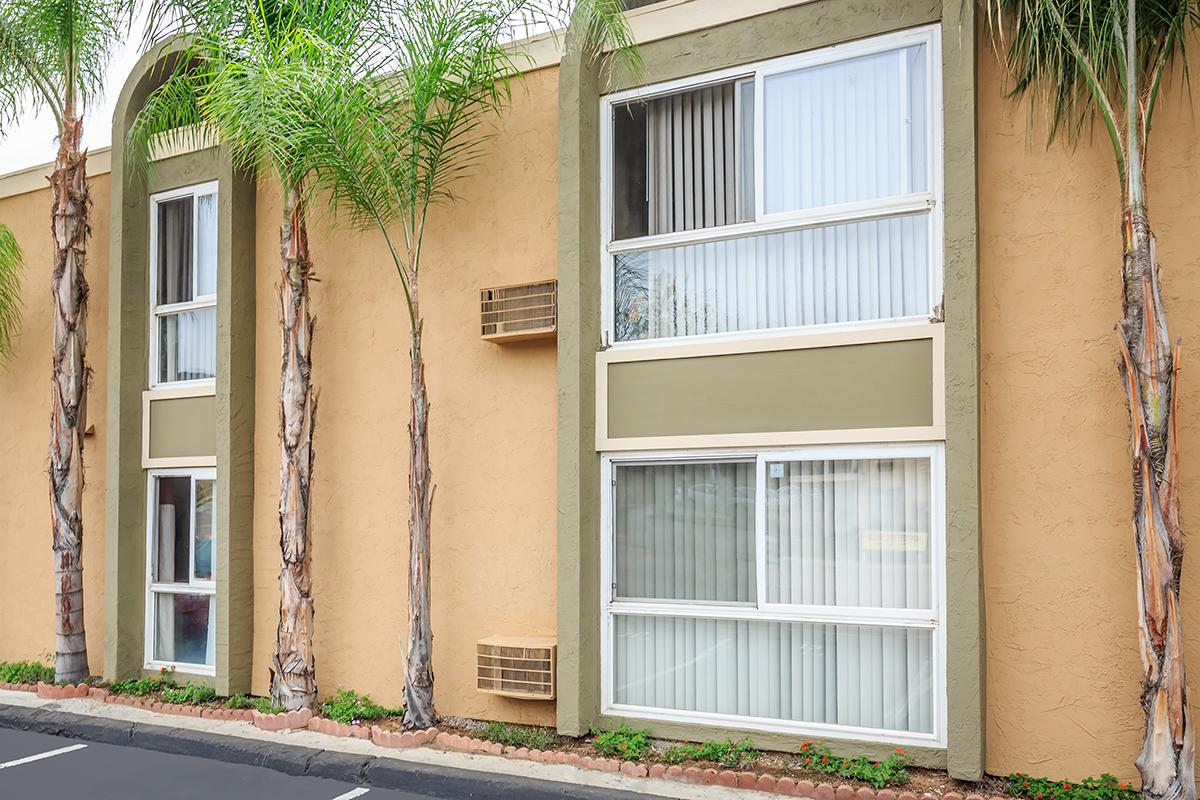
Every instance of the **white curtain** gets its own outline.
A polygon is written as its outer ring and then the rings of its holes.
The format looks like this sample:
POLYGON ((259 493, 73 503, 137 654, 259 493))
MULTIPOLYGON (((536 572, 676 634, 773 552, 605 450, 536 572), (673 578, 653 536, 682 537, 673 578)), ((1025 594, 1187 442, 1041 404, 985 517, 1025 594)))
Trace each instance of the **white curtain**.
POLYGON ((214 307, 193 311, 181 312, 160 317, 159 357, 160 361, 160 382, 206 379, 215 377, 216 311, 214 307))
POLYGON ((932 731, 932 630, 762 621, 746 621, 618 614, 614 619, 614 702, 652 708, 928 733, 932 731))
POLYGON ((756 601, 754 542, 754 462, 618 465, 615 531, 616 596, 620 598, 752 603, 756 601))
POLYGON ((217 258, 217 194, 199 195, 196 199, 196 296, 201 297, 216 294, 217 258))
POLYGON ((618 340, 669 337, 893 318, 926 314, 930 311, 928 234, 929 214, 910 215, 679 247, 622 254, 616 257, 616 331, 618 340))
POLYGON ((766 494, 766 599, 768 603, 902 609, 932 609, 930 530, 930 462, 925 458, 768 463, 766 494))
POLYGON ((927 190, 928 138, 926 51, 923 45, 765 77, 763 81, 764 155, 764 212, 768 214, 919 192, 927 190))

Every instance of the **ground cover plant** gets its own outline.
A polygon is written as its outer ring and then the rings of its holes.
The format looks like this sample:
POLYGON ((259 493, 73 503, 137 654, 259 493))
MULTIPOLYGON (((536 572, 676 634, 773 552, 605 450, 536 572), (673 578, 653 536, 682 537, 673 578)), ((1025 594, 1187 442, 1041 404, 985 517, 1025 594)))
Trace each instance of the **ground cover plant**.
POLYGON ((35 684, 39 682, 53 683, 55 678, 54 668, 35 661, 17 661, 13 662, 0 662, 0 682, 12 684, 35 684))
POLYGON ((1118 781, 1113 775, 1105 773, 1098 778, 1091 777, 1075 782, 1037 778, 1019 773, 1012 773, 1004 779, 1005 790, 1007 794, 1032 800, 1137 800, 1140 796, 1140 792, 1129 785, 1118 781))
POLYGON ((729 741, 721 742, 707 741, 699 743, 686 742, 666 748, 659 756, 660 761, 670 764, 678 764, 690 761, 706 761, 716 763, 728 768, 740 768, 759 759, 763 754, 752 747, 748 738, 737 742, 729 741))
POLYGON ((165 686, 162 691, 163 702, 175 704, 205 704, 217 700, 217 694, 214 688, 189 683, 184 687, 165 686))
POLYGON ((343 724, 355 724, 366 721, 372 721, 388 717, 404 715, 403 709, 390 709, 376 704, 367 695, 359 695, 354 690, 339 689, 335 696, 324 701, 321 705, 321 715, 343 724))
POLYGON ((263 697, 253 697, 242 693, 238 693, 226 699, 225 704, 226 708, 237 710, 252 709, 264 714, 274 714, 283 713, 284 709, 273 704, 269 698, 263 697))
POLYGON ((843 757, 835 756, 827 749, 808 741, 803 744, 797 758, 797 766, 813 771, 866 782, 877 788, 902 785, 908 782, 907 760, 901 747, 881 762, 873 762, 864 757, 843 757))
POLYGON ((550 728, 518 726, 500 722, 489 722, 478 732, 479 738, 509 746, 534 750, 549 750, 563 747, 566 740, 550 728))
POLYGON ((651 747, 648 729, 634 730, 623 722, 618 729, 611 731, 592 730, 592 744, 605 755, 631 761, 639 760, 651 747))

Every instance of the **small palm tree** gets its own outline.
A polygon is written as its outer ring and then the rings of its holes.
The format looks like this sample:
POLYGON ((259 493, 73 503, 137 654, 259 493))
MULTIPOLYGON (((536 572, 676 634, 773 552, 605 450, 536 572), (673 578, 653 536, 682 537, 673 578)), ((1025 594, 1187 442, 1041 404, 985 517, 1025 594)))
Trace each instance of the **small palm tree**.
POLYGON ((991 32, 1014 84, 1013 95, 1028 95, 1047 106, 1052 121, 1051 138, 1060 133, 1074 140, 1098 117, 1112 145, 1120 191, 1124 250, 1121 272, 1124 317, 1118 325, 1122 369, 1130 417, 1133 470, 1133 517, 1138 569, 1140 651, 1145 672, 1141 700, 1147 717, 1144 744, 1137 761, 1146 798, 1196 798, 1194 732, 1184 665, 1179 593, 1183 543, 1179 512, 1179 446, 1177 434, 1178 347, 1168 334, 1160 286, 1160 271, 1148 215, 1145 174, 1151 125, 1165 75, 1185 65, 1185 46, 1200 13, 1197 0, 982 0, 991 32))
POLYGON ((310 286, 316 275, 307 237, 313 184, 309 179, 314 167, 313 120, 344 93, 344 84, 358 72, 357 63, 375 50, 381 18, 371 0, 155 0, 150 18, 168 21, 151 30, 148 38, 159 45, 182 42, 177 65, 147 100, 130 130, 129 148, 135 163, 148 171, 154 146, 163 140, 198 141, 214 134, 239 168, 258 173, 260 180, 277 182, 283 193, 280 246, 280 286, 281 378, 279 407, 281 452, 279 518, 281 557, 279 621, 271 674, 272 703, 287 709, 313 708, 318 695, 312 643, 314 620, 311 566, 311 493, 317 393, 312 382, 314 321, 310 309, 310 286))
POLYGON ((0 223, 0 364, 12 354, 15 337, 20 325, 21 315, 20 281, 23 256, 17 240, 9 228, 0 223))
POLYGON ((81 149, 84 113, 87 105, 102 91, 109 58, 126 34, 130 9, 124 0, 0 0, 0 132, 37 110, 48 109, 55 119, 59 146, 51 178, 51 229, 54 238, 52 400, 49 470, 56 591, 56 680, 79 681, 88 675, 83 606, 82 544, 83 434, 87 427, 85 395, 90 373, 86 362, 88 285, 85 276, 90 204, 85 152, 81 149))
POLYGON ((489 136, 488 122, 506 107, 511 95, 510 82, 527 55, 514 39, 527 31, 569 27, 568 41, 597 59, 608 50, 636 71, 640 62, 618 0, 580 0, 575 3, 546 0, 397 0, 387 18, 392 30, 381 41, 391 44, 386 58, 372 65, 381 72, 365 77, 342 103, 328 107, 317 179, 358 226, 377 229, 384 237, 404 293, 410 329, 409 524, 408 626, 405 683, 405 726, 425 729, 436 721, 433 690, 430 567, 433 485, 428 429, 429 409, 423 341, 425 322, 419 297, 427 216, 434 204, 451 201, 456 181, 482 161, 489 136))

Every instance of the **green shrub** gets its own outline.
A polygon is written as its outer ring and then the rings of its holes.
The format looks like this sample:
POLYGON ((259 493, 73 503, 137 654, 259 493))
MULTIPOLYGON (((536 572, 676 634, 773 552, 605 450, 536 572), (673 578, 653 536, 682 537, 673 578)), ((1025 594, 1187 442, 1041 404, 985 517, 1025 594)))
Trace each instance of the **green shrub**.
POLYGON ((359 695, 352 690, 340 689, 334 697, 326 700, 321 706, 321 713, 326 717, 334 720, 343 724, 354 724, 358 722, 376 720, 386 717, 402 715, 403 709, 390 709, 377 705, 366 695, 359 695))
POLYGON ((814 771, 866 782, 877 788, 902 785, 908 782, 908 776, 906 768, 908 761, 901 747, 881 762, 873 762, 863 757, 850 758, 833 756, 828 750, 811 742, 805 742, 801 747, 798 759, 798 766, 814 771))
POLYGON ((1089 777, 1079 782, 1058 781, 1027 776, 1020 773, 1013 773, 1004 779, 1006 793, 1014 797, 1023 797, 1032 800, 1137 800, 1141 794, 1127 784, 1121 783, 1113 776, 1106 773, 1097 778, 1089 777))
POLYGON ((39 682, 54 683, 55 677, 55 671, 53 667, 32 661, 17 661, 15 662, 0 662, 0 682, 12 684, 35 684, 39 682))
POLYGON ((762 754, 752 747, 748 738, 735 743, 731 741, 719 742, 708 741, 697 744, 687 742, 667 748, 661 755, 663 761, 670 764, 677 764, 687 761, 705 761, 714 762, 728 768, 740 768, 760 758, 762 754))
POLYGON ((216 691, 210 687, 194 684, 190 682, 184 687, 164 687, 162 694, 164 702, 176 704, 202 704, 210 702, 216 699, 216 691))
POLYGON ((110 682, 107 687, 108 691, 113 694, 143 696, 156 692, 167 685, 161 678, 147 677, 136 678, 110 682))
POLYGON ((269 698, 261 697, 250 697, 244 694, 239 693, 226 699, 225 704, 227 708, 238 710, 245 709, 253 709, 265 714, 274 714, 283 713, 284 709, 273 705, 269 698))
POLYGON ((553 730, 542 727, 529 727, 515 726, 500 722, 490 722, 478 733, 481 738, 508 746, 527 748, 531 750, 547 750, 559 748, 562 744, 562 739, 553 730))
POLYGON ((599 731, 593 728, 593 745, 605 755, 632 761, 636 761, 650 749, 649 732, 647 728, 635 731, 629 728, 627 724, 622 723, 616 731, 599 731))

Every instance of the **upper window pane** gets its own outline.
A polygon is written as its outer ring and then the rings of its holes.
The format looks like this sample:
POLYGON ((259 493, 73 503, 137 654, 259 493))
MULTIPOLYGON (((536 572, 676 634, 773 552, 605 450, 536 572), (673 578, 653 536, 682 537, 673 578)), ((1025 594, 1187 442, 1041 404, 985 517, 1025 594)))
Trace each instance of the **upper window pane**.
POLYGON ((926 46, 920 45, 765 77, 763 79, 764 213, 769 214, 920 192, 928 189, 927 162, 928 143, 926 46))
POLYGON ((898 609, 932 609, 930 463, 927 458, 824 461, 767 461, 765 524, 766 532, 766 598, 768 603, 898 609))
POLYGON ((615 467, 614 537, 616 594, 619 598, 751 603, 756 601, 754 538, 754 464, 750 462, 672 463, 649 465, 619 465, 615 467))
POLYGON ((157 583, 190 583, 189 563, 191 559, 191 476, 172 476, 155 478, 156 494, 155 515, 152 521, 154 533, 154 559, 152 565, 152 580, 157 583))
POLYGON ((192 301, 194 297, 193 272, 193 197, 187 196, 157 204, 157 305, 164 305, 192 301))

